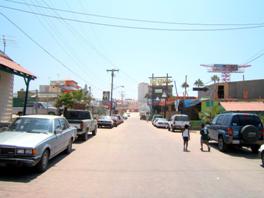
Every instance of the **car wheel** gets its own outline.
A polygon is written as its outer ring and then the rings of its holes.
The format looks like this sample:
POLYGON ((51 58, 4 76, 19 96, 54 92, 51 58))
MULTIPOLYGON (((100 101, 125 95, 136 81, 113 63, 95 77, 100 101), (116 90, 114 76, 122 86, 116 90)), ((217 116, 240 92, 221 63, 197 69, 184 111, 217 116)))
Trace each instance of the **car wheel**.
POLYGON ((72 139, 70 139, 69 143, 65 151, 66 154, 70 154, 72 151, 72 139))
POLYGON ((222 152, 226 152, 227 150, 227 145, 224 141, 223 137, 221 135, 218 140, 218 149, 222 152))
POLYGON ((88 132, 87 131, 82 135, 82 139, 85 141, 89 140, 88 139, 88 132))
POLYGON ((257 154, 260 147, 259 145, 253 145, 250 147, 252 152, 255 154, 257 154))
POLYGON ((97 133, 97 128, 92 131, 92 135, 95 136, 97 133))
POLYGON ((37 167, 36 165, 37 171, 41 173, 46 171, 48 166, 49 156, 49 151, 47 150, 46 149, 42 155, 41 159, 37 165, 37 167))

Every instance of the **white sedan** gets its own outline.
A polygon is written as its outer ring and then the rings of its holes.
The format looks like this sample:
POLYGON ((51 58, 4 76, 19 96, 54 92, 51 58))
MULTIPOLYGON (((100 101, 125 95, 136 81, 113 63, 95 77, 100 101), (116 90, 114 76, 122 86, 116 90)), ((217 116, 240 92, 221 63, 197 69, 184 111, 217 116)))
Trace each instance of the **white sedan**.
POLYGON ((158 118, 153 122, 155 123, 153 123, 155 127, 160 128, 168 128, 169 124, 167 120, 164 118, 158 118))

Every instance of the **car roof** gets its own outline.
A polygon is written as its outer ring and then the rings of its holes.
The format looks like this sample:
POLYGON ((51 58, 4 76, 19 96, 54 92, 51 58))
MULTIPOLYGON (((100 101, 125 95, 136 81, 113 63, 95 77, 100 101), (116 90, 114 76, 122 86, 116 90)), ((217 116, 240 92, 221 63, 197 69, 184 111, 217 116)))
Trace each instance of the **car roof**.
POLYGON ((26 115, 24 116, 19 116, 22 118, 33 118, 48 119, 52 119, 61 118, 65 118, 61 116, 51 115, 26 115))
POLYGON ((174 114, 176 115, 172 115, 175 116, 184 117, 188 117, 188 115, 184 114, 174 114))
POLYGON ((258 115, 254 113, 240 112, 226 112, 218 115, 245 115, 256 116, 258 115))

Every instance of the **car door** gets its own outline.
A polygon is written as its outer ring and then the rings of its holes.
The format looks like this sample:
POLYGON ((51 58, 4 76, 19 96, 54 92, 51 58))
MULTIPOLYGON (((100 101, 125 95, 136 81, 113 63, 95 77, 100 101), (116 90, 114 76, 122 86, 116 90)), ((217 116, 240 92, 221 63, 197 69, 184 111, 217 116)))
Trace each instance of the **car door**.
POLYGON ((55 125, 54 130, 55 128, 56 142, 56 154, 57 154, 63 150, 64 148, 64 137, 62 126, 60 121, 57 117, 57 119, 55 119, 55 125))
POLYGON ((210 140, 211 139, 217 140, 215 138, 216 130, 217 126, 216 128, 216 122, 219 116, 216 116, 213 120, 211 124, 207 127, 209 138, 210 136, 210 140))
POLYGON ((71 140, 71 135, 69 126, 65 119, 64 118, 60 118, 59 120, 62 128, 62 149, 66 148, 68 146, 69 142, 70 138, 71 140))

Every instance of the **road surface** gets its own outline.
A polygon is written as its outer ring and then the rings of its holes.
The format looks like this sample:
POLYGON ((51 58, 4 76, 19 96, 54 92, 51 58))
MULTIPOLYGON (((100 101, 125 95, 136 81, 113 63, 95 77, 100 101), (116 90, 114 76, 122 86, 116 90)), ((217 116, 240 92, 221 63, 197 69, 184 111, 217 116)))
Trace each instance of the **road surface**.
POLYGON ((13 197, 28 198, 32 197, 43 198, 51 197, 106 198, 135 198, 139 197, 162 198, 169 197, 173 198, 178 197, 233 197, 263 197, 264 193, 264 168, 260 166, 260 161, 258 157, 246 150, 233 150, 227 154, 219 152, 213 143, 211 152, 201 152, 199 142, 199 133, 195 132, 191 133, 190 152, 183 152, 182 141, 180 133, 172 133, 167 130, 154 128, 150 122, 140 121, 138 117, 134 115, 117 128, 109 129, 99 129, 97 135, 84 142, 80 141, 73 145, 74 150, 69 156, 62 154, 52 160, 49 168, 44 174, 37 174, 30 169, 20 168, 0 168, 0 197, 13 197))

